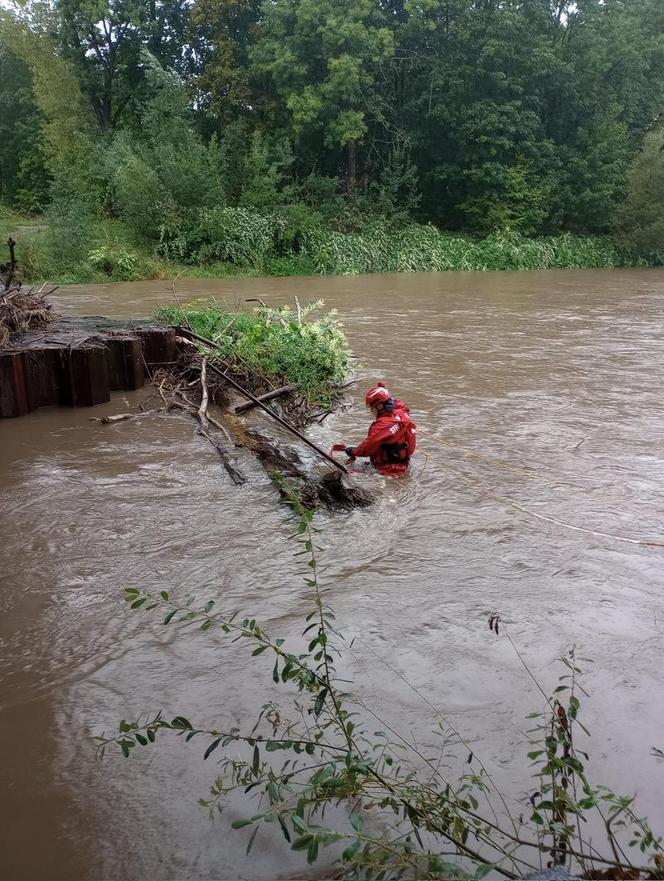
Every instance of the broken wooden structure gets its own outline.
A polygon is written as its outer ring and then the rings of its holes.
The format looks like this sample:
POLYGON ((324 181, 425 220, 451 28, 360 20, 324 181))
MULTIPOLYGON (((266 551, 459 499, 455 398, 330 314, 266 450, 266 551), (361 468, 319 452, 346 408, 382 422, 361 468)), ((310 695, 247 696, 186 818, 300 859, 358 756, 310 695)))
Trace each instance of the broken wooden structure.
POLYGON ((44 406, 86 407, 109 401, 113 390, 139 390, 156 370, 174 364, 177 358, 175 330, 148 322, 123 322, 102 318, 54 320, 44 328, 11 335, 0 351, 0 418, 18 417, 44 406))
MULTIPOLYGON (((166 327, 147 321, 121 321, 97 317, 73 319, 56 319, 37 329, 11 333, 0 350, 0 418, 18 417, 45 406, 89 407, 110 401, 112 391, 140 389, 147 382, 154 382, 164 406, 148 412, 184 411, 198 421, 198 433, 215 448, 231 481, 239 486, 247 481, 236 460, 236 448, 241 447, 253 453, 284 495, 296 492, 308 508, 323 505, 333 508, 365 507, 374 501, 373 494, 348 477, 344 465, 334 460, 269 406, 296 393, 297 385, 285 386, 257 397, 239 386, 214 360, 201 353, 201 340, 185 328, 166 327), (263 410, 280 426, 316 452, 319 459, 326 460, 336 468, 320 473, 304 464, 296 448, 253 429, 235 414, 246 413, 252 408, 263 410), (222 405, 225 426, 207 411, 210 404, 222 405)), ((147 414, 143 412, 93 419, 108 424, 147 414)))

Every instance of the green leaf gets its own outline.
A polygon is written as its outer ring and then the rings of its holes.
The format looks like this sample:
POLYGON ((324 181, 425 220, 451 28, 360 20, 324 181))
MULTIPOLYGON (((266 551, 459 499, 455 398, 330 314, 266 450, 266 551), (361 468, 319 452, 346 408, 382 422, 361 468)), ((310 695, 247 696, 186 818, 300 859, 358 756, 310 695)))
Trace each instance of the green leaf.
POLYGON ((223 738, 219 737, 212 742, 207 748, 204 754, 204 760, 206 760, 210 755, 219 745, 223 738))
POLYGON ((259 748, 257 744, 254 748, 253 755, 252 769, 254 774, 258 775, 260 765, 259 758, 259 748))
POLYGON ((250 819, 242 819, 231 822, 231 828, 235 829, 239 829, 251 825, 253 821, 250 819))
POLYGON ((285 838, 288 843, 291 843, 291 839, 289 831, 283 818, 280 814, 277 814, 277 818, 282 831, 285 838))
POLYGON ((342 856, 342 860, 346 862, 351 861, 359 849, 361 845, 361 840, 357 839, 354 843, 344 850, 342 856))
POLYGON ((314 711, 315 716, 319 716, 324 706, 325 702, 328 692, 328 688, 323 688, 318 694, 315 702, 314 711))
POLYGON ((130 608, 132 609, 136 609, 140 607, 147 601, 147 597, 142 597, 132 602, 130 608))
POLYGON ((258 824, 254 830, 250 838, 246 848, 245 854, 248 856, 251 850, 258 831, 258 824))
POLYGON ((298 851, 308 849, 309 845, 312 840, 312 834, 307 834, 295 840, 291 846, 291 849, 298 851))
POLYGON ((163 624, 167 626, 177 613, 179 611, 176 609, 167 614, 167 615, 164 620, 163 624))
POLYGON ((213 600, 209 600, 205 605, 203 610, 205 614, 209 614, 213 608, 215 604, 213 600))
POLYGON ((256 656, 261 654, 262 653, 267 650, 268 646, 264 645, 258 647, 252 652, 252 656, 256 656))
POLYGON ((166 591, 161 591, 160 594, 161 598, 166 601, 170 600, 169 599, 169 593, 166 591))
POLYGON ((354 813, 350 815, 350 821, 351 825, 355 831, 360 832, 363 827, 363 818, 358 814, 354 813))
POLYGON ((308 849, 307 860, 308 864, 313 864, 316 860, 318 856, 319 848, 319 843, 315 838, 311 843, 308 849))

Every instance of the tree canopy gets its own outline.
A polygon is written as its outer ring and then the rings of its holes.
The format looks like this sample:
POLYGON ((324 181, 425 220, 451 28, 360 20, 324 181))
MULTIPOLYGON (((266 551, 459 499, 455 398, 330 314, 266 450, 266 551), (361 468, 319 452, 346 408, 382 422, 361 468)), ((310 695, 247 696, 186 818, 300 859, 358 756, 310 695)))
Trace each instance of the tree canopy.
POLYGON ((92 187, 101 210, 132 217, 142 233, 156 235, 157 213, 208 205, 270 208, 298 203, 323 214, 341 231, 359 226, 375 215, 433 223, 442 229, 486 233, 506 229, 530 235, 562 232, 603 233, 627 228, 634 213, 624 208, 630 186, 643 194, 642 169, 652 153, 664 101, 664 4, 656 0, 261 0, 31 0, 17 12, 0 12, 0 199, 34 209, 46 205, 60 156, 71 171, 71 141, 87 139, 76 160, 85 167, 76 186, 92 187))

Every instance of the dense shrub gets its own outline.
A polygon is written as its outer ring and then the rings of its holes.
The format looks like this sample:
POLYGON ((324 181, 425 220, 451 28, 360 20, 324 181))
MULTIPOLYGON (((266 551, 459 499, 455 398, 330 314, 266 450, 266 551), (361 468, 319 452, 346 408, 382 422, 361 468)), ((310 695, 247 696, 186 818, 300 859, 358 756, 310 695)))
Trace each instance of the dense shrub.
POLYGON ((322 305, 322 301, 294 311, 285 306, 276 310, 260 307, 250 312, 229 312, 212 301, 206 304, 194 303, 181 308, 173 306, 161 308, 157 314, 159 320, 172 324, 186 323, 200 334, 214 341, 221 359, 242 375, 248 372, 251 376, 264 377, 273 382, 298 383, 302 394, 310 401, 326 402, 333 393, 334 384, 343 381, 349 368, 346 339, 334 312, 325 313, 319 320, 311 320, 309 315, 322 305))

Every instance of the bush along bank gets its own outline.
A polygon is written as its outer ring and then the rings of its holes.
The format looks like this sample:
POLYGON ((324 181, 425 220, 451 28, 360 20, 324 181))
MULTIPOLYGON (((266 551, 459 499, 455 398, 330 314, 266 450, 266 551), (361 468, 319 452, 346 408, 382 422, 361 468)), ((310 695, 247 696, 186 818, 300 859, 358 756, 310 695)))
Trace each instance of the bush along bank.
POLYGON ((432 225, 409 224, 400 228, 379 220, 356 232, 336 232, 304 215, 294 221, 288 213, 261 214, 240 208, 200 209, 161 227, 157 252, 164 258, 187 265, 204 266, 219 261, 237 266, 284 269, 307 267, 318 274, 347 274, 412 271, 469 271, 546 269, 551 268, 601 268, 664 265, 664 251, 637 252, 607 236, 579 236, 567 233, 557 236, 531 238, 509 231, 499 232, 483 238, 444 234, 432 225))
POLYGON ((325 275, 396 272, 468 271, 609 268, 664 265, 664 250, 642 251, 628 247, 610 236, 581 236, 568 233, 531 239, 513 231, 498 232, 483 238, 443 233, 433 226, 412 223, 401 227, 382 220, 372 221, 356 231, 338 231, 323 223, 318 215, 296 205, 269 213, 230 207, 192 210, 163 222, 155 241, 138 240, 119 222, 91 222, 87 229, 78 229, 75 249, 63 241, 62 231, 54 227, 19 237, 18 254, 25 281, 47 280, 62 283, 120 281, 173 277, 176 273, 190 277, 325 275))

